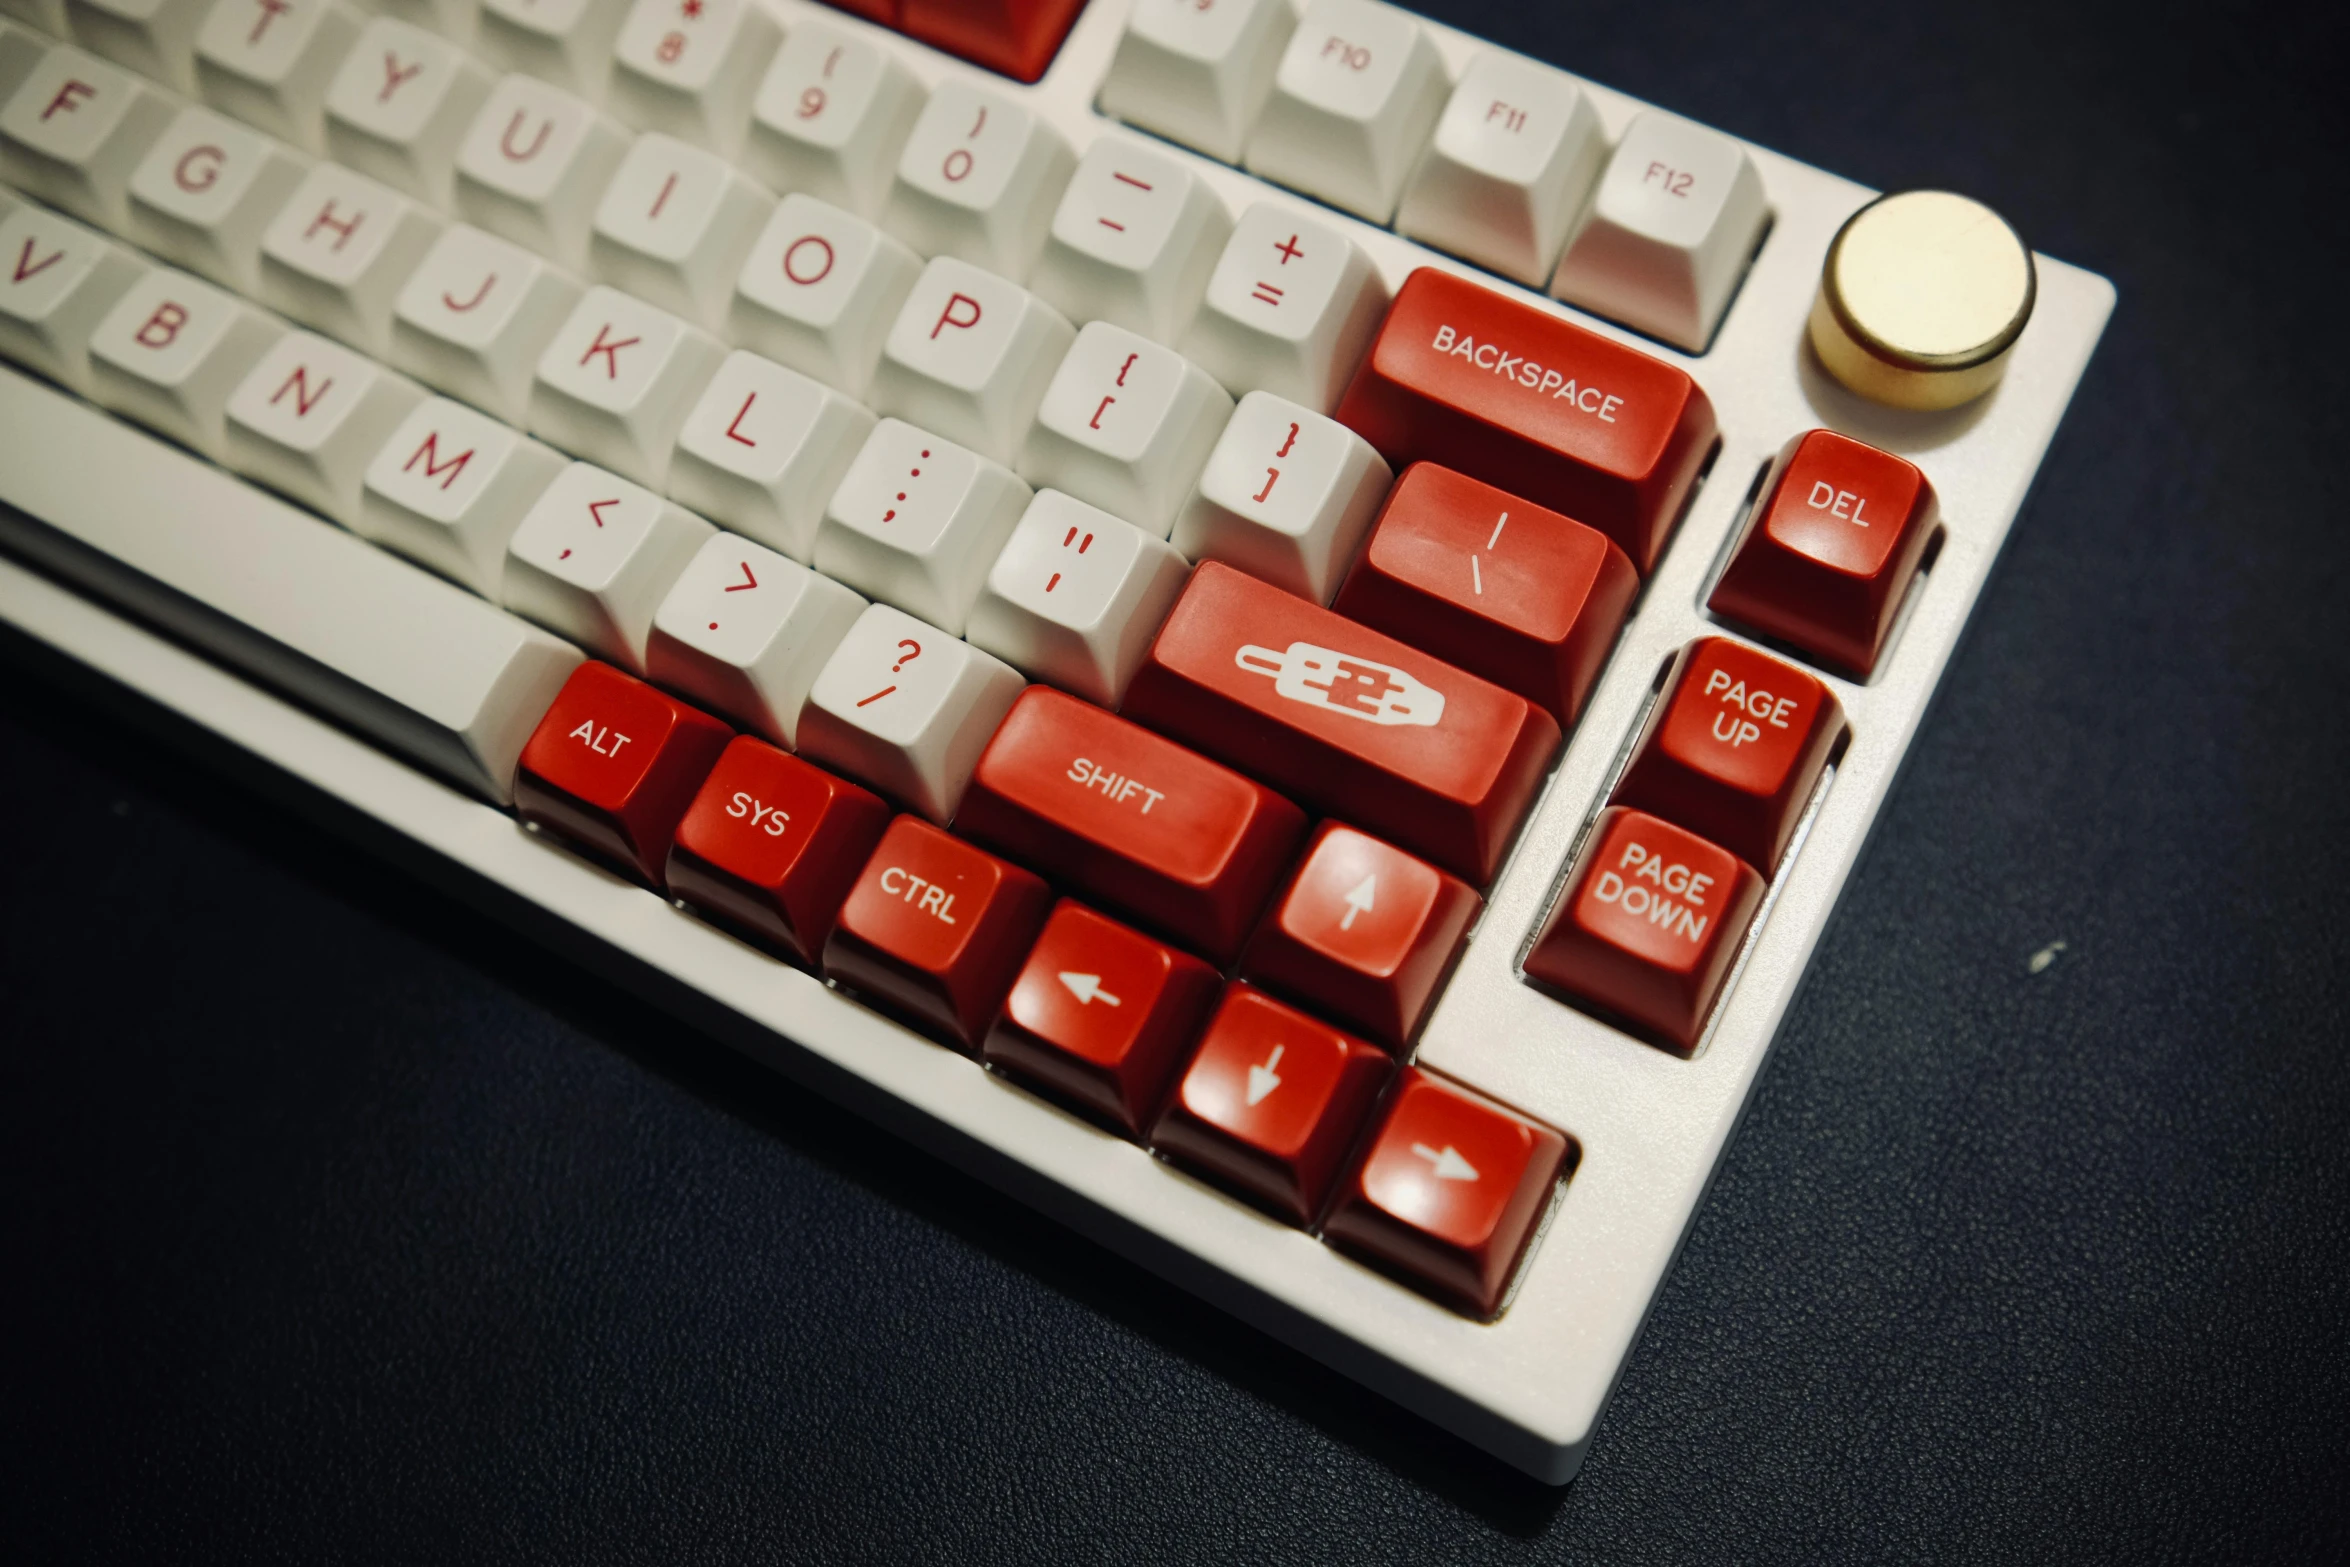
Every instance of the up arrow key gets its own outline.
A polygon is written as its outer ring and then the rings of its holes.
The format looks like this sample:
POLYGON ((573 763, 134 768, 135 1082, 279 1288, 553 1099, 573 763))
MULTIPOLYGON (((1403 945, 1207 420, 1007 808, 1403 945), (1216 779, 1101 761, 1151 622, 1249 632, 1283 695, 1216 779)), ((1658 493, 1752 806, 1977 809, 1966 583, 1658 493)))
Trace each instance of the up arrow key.
POLYGON ((1120 998, 1101 988, 1100 975, 1064 971, 1057 974, 1059 980, 1082 1005, 1089 1005, 1097 1000, 1115 1008, 1122 1004, 1120 998))
POLYGON ((1449 1143, 1440 1151, 1421 1143, 1414 1143, 1410 1149, 1413 1153, 1431 1163, 1435 1177, 1439 1180, 1474 1182, 1479 1178, 1479 1172, 1449 1143))

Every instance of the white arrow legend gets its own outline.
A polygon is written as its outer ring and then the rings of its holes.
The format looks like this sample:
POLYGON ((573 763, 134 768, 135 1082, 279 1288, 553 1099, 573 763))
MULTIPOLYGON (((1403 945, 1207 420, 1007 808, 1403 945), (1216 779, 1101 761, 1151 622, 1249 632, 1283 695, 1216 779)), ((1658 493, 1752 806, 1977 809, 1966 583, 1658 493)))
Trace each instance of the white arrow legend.
POLYGON ((1250 1065, 1245 1099, 1249 1106, 1257 1105, 1280 1085, 1282 1080, 1275 1070, 1286 1048, 1276 1044, 1265 1063, 1250 1065))
POLYGON ((1376 887, 1376 874, 1370 874, 1346 893, 1343 900, 1348 907, 1340 922, 1340 930, 1350 930, 1356 919, 1361 913, 1371 911, 1374 907, 1376 887))
POLYGON ((1431 1163, 1435 1177, 1440 1180, 1475 1182, 1479 1177, 1479 1172, 1449 1143, 1440 1151, 1415 1142, 1410 1149, 1413 1153, 1431 1163))
POLYGON ((1122 1004, 1119 998, 1101 987, 1099 975, 1063 971, 1058 974, 1058 979, 1081 1004, 1089 1005, 1097 1000, 1115 1008, 1122 1004))

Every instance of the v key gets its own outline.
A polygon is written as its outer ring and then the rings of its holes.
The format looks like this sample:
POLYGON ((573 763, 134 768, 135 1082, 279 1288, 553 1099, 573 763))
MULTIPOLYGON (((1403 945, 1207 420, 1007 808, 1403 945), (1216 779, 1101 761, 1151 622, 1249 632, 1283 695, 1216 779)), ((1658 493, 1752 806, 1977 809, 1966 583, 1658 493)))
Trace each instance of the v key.
POLYGON ((28 236, 24 241, 13 271, 12 284, 20 284, 63 259, 66 253, 61 247, 36 262, 33 258, 35 239, 28 236))

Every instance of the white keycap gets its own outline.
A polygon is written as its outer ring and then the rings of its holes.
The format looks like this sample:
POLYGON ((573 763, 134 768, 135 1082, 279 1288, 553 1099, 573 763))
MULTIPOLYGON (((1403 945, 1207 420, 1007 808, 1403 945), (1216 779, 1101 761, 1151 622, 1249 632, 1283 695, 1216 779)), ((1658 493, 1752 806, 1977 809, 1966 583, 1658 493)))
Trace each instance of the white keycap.
POLYGON ((0 465, 0 481, 10 502, 142 577, 173 591, 146 596, 145 607, 175 634, 222 662, 327 711, 388 749, 495 803, 510 801, 517 756, 580 656, 577 650, 355 536, 293 509, 214 465, 129 430, 109 415, 32 384, 0 377, 0 427, 35 450, 87 452, 92 461, 0 465))
POLYGON ((260 286, 260 245, 265 228, 287 203, 306 169, 287 148, 206 108, 184 107, 133 173, 129 188, 133 238, 146 248, 243 293, 257 294, 260 286))
POLYGON ((1058 489, 1101 508, 1159 538, 1165 537, 1233 409, 1233 399, 1206 373, 1171 350, 1107 322, 1092 322, 1080 333, 1046 391, 1018 469, 1033 486, 1058 489))
POLYGON ((786 196, 747 255, 738 276, 727 327, 730 336, 762 353, 862 399, 867 391, 888 333, 921 271, 921 262, 903 245, 863 219, 809 196, 797 193, 786 196))
POLYGON ((640 129, 663 131, 731 158, 741 150, 754 96, 781 37, 781 28, 756 0, 635 0, 614 41, 610 102, 617 116, 640 129))
POLYGON ((1181 340, 1231 229, 1231 218, 1207 184, 1179 164, 1125 137, 1103 136, 1086 152, 1061 199, 1034 277, 1034 290, 1073 321, 1106 320, 1167 344, 1181 340))
POLYGON ((1213 274, 1182 351, 1236 395, 1263 389, 1325 413, 1332 408, 1383 317, 1390 296, 1362 251, 1340 232, 1271 203, 1257 203, 1242 214, 1213 274))
POLYGON ((334 159, 445 210, 453 202, 453 169, 458 147, 490 91, 491 77, 479 64, 448 42, 405 22, 381 16, 368 22, 331 83, 325 101, 328 152, 334 159))
POLYGON ((1026 279, 1043 245, 1051 219, 1076 160, 1065 139, 1036 115, 994 91, 955 78, 940 85, 924 107, 901 154, 884 224, 922 256, 956 256, 1017 282, 1026 279))
POLYGON ((365 472, 361 506, 353 529, 491 600, 499 599, 508 545, 523 518, 566 466, 561 456, 503 424, 446 398, 429 398, 417 406, 375 456, 365 472))
POLYGON ((261 247, 261 298, 284 314, 382 356, 390 347, 392 310, 399 291, 442 229, 438 216, 404 196, 334 163, 313 166, 264 232, 261 247))
POLYGON ((392 360, 402 371, 518 425, 527 422, 531 389, 539 357, 579 300, 581 286, 533 254, 469 225, 458 224, 446 229, 400 291, 394 309, 392 360))
POLYGON ((1137 0, 1100 96, 1103 111, 1224 161, 1236 164, 1273 83, 1274 74, 1297 21, 1288 0, 1137 0))
POLYGON ((298 330, 279 339, 231 393, 227 408, 226 462, 234 469, 348 526, 356 520, 365 470, 383 444, 424 394, 413 383, 338 344, 298 330))
POLYGON ((64 0, 0 0, 0 24, 8 18, 16 18, 53 39, 66 37, 70 30, 64 0))
POLYGON ((1759 175, 1744 149, 1730 137, 1653 109, 1633 118, 1550 285, 1554 295, 1691 352, 1703 351, 1762 236, 1769 216, 1759 175))
POLYGON ((456 160, 456 209, 467 221, 544 255, 566 270, 584 270, 594 205, 625 152, 630 138, 617 124, 574 95, 517 73, 500 79, 469 129, 456 160))
POLYGON ((895 605, 951 632, 960 632, 990 566, 1030 500, 1030 488, 1001 466, 928 432, 891 418, 877 424, 830 502, 817 535, 813 564, 875 600, 895 605))
POLYGON ((1008 665, 890 606, 876 603, 865 610, 822 670, 803 709, 798 736, 801 755, 865 782, 940 825, 951 819, 979 758, 1026 683, 1008 665))
POLYGON ((871 389, 874 406, 969 446, 990 459, 1008 465, 1015 461, 1047 385, 1075 337, 1069 322, 1032 294, 966 262, 941 256, 926 266, 891 327, 871 389))
POLYGON ((614 39, 627 10, 626 0, 481 0, 476 48, 482 59, 498 72, 515 71, 538 77, 595 104, 602 102, 607 88, 614 39))
POLYGON ((673 503, 596 466, 577 461, 561 471, 510 538, 501 594, 507 606, 633 672, 643 675, 653 615, 687 564, 716 529, 673 503))
POLYGON ((1004 659, 1033 679, 1052 684, 1107 707, 1116 708, 1188 576, 1188 566, 1170 545, 1057 490, 1039 491, 995 563, 969 619, 968 638, 973 645, 1004 659))
POLYGON ((809 689, 867 605, 856 593, 755 542, 721 532, 704 543, 656 612, 648 653, 648 677, 788 748, 795 746, 801 714, 809 689))
POLYGON ((205 14, 205 0, 65 0, 68 21, 73 41, 129 70, 185 93, 194 90, 194 40, 205 14))
POLYGON ((680 429, 667 486, 669 495, 696 511, 801 562, 810 561, 824 508, 875 425, 874 416, 859 404, 810 378, 739 349, 728 356, 680 429))
POLYGON ((600 278, 707 327, 723 323, 743 258, 768 218, 774 201, 717 156, 656 131, 637 138, 598 204, 590 241, 591 267, 600 278))
POLYGON ((325 151, 324 101, 327 89, 356 38, 361 19, 335 0, 215 0, 196 39, 197 92, 213 107, 313 154, 325 151))
POLYGON ((1211 454, 1192 497, 1175 524, 1171 542, 1187 559, 1222 561, 1296 595, 1326 606, 1334 595, 1385 498, 1393 476, 1389 465, 1356 432, 1314 411, 1263 391, 1243 397, 1211 454))
POLYGON ((0 110, 0 181, 87 221, 119 232, 127 226, 129 175, 174 114, 170 102, 122 70, 77 49, 59 46, 44 54, 0 110))
POLYGON ((176 270, 157 267, 136 282, 100 323, 89 342, 93 399, 218 461, 226 454, 226 404, 236 388, 283 333, 285 328, 235 297, 176 270))
POLYGON ((748 172, 771 190, 808 194, 868 218, 877 214, 888 194, 897 162, 926 95, 913 75, 894 55, 872 41, 811 18, 795 25, 772 61, 755 98, 743 163, 748 172))
POLYGON ((90 389, 89 343, 92 332, 145 269, 140 262, 81 225, 28 203, 0 219, 0 354, 86 395, 90 389))
POLYGON ((716 340, 681 319, 606 287, 590 288, 540 356, 532 394, 530 430, 569 452, 595 455, 609 468, 651 487, 664 483, 678 430, 724 356, 716 340))
POLYGON ((478 28, 479 0, 360 0, 368 7, 443 37, 461 47, 469 46, 478 28))
POLYGON ((1500 50, 1479 54, 1454 90, 1430 147, 1401 203, 1396 225, 1402 233, 1538 288, 1548 276, 1607 154, 1604 134, 1589 93, 1563 72, 1500 50))
POLYGON ((1445 103, 1448 87, 1442 61, 1426 32, 1410 14, 1376 0, 1313 0, 1281 58, 1271 95, 1247 145, 1246 167, 1252 172, 1315 196, 1380 224, 1386 223, 1445 103))

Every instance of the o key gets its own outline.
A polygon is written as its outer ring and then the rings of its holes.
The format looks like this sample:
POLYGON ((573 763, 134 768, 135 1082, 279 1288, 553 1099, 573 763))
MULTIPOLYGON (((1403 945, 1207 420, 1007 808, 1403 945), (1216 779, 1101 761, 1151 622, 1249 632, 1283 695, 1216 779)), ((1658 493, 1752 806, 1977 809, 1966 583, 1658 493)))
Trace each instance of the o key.
POLYGON ((1717 637, 1698 640, 1681 652, 1611 803, 1634 807, 1698 834, 1736 855, 1767 878, 1773 872, 1846 725, 1840 705, 1821 680, 1732 640, 1717 637))
POLYGON ((1615 642, 1640 581, 1625 553, 1597 530, 1431 462, 1414 463, 1392 491, 1369 544, 1332 605, 1335 611, 1411 643, 1525 697, 1567 726, 1572 725, 1615 642))
POLYGON ((1324 1232, 1330 1242, 1398 1275, 1464 1313, 1484 1320, 1495 1316, 1507 1297, 1508 1286, 1569 1161, 1569 1142, 1560 1133, 1418 1068, 1406 1069, 1363 1158, 1341 1187, 1324 1232))
POLYGON ((1525 975, 1622 1022, 1652 1042, 1683 1056, 1693 1052, 1763 896, 1763 880, 1725 849, 1637 810, 1612 806, 1601 813, 1570 881, 1524 962, 1525 975))
POLYGON ((658 887, 676 825, 733 733, 717 720, 603 663, 587 662, 571 675, 522 751, 515 788, 517 815, 568 839, 637 880, 658 887))
POLYGON ((823 973, 920 1029, 966 1052, 976 1052, 1047 911, 1052 896, 1040 879, 908 815, 892 821, 853 886, 823 952, 823 973))
POLYGON ((1304 813, 1272 791, 1141 727, 1050 688, 1031 686, 1020 696, 977 765, 954 822, 958 832, 1002 849, 1225 963, 1235 956, 1306 828, 1304 813))
POLYGON ((1313 1020, 1247 985, 1231 985, 1166 1110, 1152 1132, 1152 1146, 1172 1160, 1302 1226, 1312 1222, 1367 1113, 1390 1075, 1390 1057, 1377 1047, 1313 1020))
POLYGON ((1138 1140, 1145 1133, 1163 1102, 1171 1073, 1181 1064, 1219 990, 1218 975, 1205 964, 1065 899, 1053 911, 983 1048, 983 1059, 1138 1140))
POLYGON ((1325 823, 1291 881, 1250 943, 1240 969, 1249 979, 1295 996, 1393 1049, 1412 1036, 1483 901, 1467 885, 1408 854, 1338 823, 1325 823))
POLYGON ((891 812, 879 797, 750 736, 739 736, 727 747, 678 826, 666 871, 667 888, 673 896, 803 965, 813 967, 851 885, 883 831, 891 812))
POLYGON ((1615 541, 1643 575, 1652 568, 1716 444, 1716 416, 1704 392, 1687 373, 1560 318, 1444 272, 1424 267, 1407 279, 1338 409, 1337 418, 1363 434, 1395 468, 1430 458, 1593 526, 1615 541))

